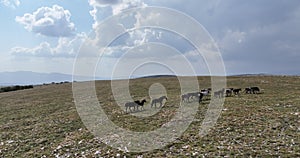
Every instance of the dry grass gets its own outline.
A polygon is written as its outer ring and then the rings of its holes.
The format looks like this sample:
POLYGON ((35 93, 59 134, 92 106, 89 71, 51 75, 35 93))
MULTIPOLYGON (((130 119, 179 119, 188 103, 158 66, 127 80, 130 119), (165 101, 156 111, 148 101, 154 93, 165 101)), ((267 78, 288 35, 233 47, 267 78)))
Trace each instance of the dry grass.
MULTIPOLYGON (((239 156, 251 156, 268 157, 272 156, 291 157, 300 157, 300 77, 268 76, 253 76, 249 77, 228 77, 228 87, 239 87, 258 86, 263 89, 263 93, 255 95, 243 94, 241 96, 227 97, 224 105, 224 109, 214 128, 204 137, 200 137, 198 133, 206 107, 209 101, 204 101, 199 107, 199 111, 196 116, 197 120, 192 123, 184 134, 173 143, 161 149, 143 153, 125 153, 107 146, 94 137, 84 126, 78 115, 73 101, 71 84, 53 85, 42 86, 31 89, 5 93, 0 93, 0 138, 0 157, 52 157, 56 156, 75 157, 124 157, 135 157, 143 155, 145 157, 193 157, 206 156, 210 157, 219 156, 239 156)), ((171 118, 178 107, 180 89, 177 78, 155 78, 151 79, 139 79, 130 81, 130 91, 135 100, 148 96, 148 89, 151 84, 158 82, 164 85, 167 89, 169 99, 164 108, 157 114, 140 120, 136 117, 125 113, 114 103, 109 81, 98 81, 96 87, 98 97, 110 119, 121 127, 136 131, 150 131, 159 127, 171 118)), ((209 77, 198 77, 201 88, 210 87, 209 77)), ((150 109, 146 104, 146 111, 150 109)))

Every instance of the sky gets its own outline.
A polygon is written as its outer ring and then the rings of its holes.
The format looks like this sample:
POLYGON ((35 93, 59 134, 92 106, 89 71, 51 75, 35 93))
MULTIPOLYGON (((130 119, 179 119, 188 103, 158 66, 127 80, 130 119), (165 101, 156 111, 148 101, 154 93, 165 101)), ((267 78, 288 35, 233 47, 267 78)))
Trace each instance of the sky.
MULTIPOLYGON (((42 1, 38 0, 0 0, 0 16, 1 22, 0 35, 0 72, 15 71, 28 71, 49 73, 54 72, 71 74, 80 68, 79 75, 87 75, 93 73, 101 77, 129 75, 161 74, 174 72, 188 76, 192 71, 186 69, 191 69, 198 75, 204 75, 209 74, 213 65, 224 65, 226 74, 230 75, 237 74, 264 73, 271 74, 300 75, 300 1, 296 0, 283 1, 279 0, 255 0, 251 1, 229 0, 225 1, 217 0, 192 0, 188 1, 178 0, 72 0, 72 2, 65 0, 42 1), (162 28, 146 28, 141 26, 158 23, 158 20, 161 24, 168 21, 170 25, 174 23, 174 29, 185 31, 196 36, 199 32, 204 41, 213 42, 213 47, 204 42, 200 49, 184 36, 176 32, 162 28), (134 12, 132 15, 125 12, 135 7, 146 8, 152 6, 169 8, 188 18, 182 19, 170 16, 166 17, 166 13, 157 13, 149 11, 145 13, 134 12), (208 59, 215 57, 215 53, 219 53, 223 61, 213 60, 209 61, 214 63, 207 64, 208 59), (101 45, 120 32, 124 32, 112 41, 108 46, 101 45), (195 28, 188 23, 191 18, 201 25, 195 28), (113 22, 109 23, 112 16, 116 17, 113 22)), ((190 36, 190 38, 199 38, 190 36)))

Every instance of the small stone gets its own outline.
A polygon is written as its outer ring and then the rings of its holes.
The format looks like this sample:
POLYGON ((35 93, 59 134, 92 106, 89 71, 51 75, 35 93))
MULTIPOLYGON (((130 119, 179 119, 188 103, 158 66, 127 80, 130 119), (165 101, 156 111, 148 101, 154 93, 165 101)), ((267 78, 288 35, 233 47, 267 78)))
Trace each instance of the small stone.
POLYGON ((184 149, 190 148, 189 147, 191 146, 187 145, 182 147, 184 149))
POLYGON ((58 150, 62 148, 62 146, 60 145, 55 149, 58 150))
POLYGON ((93 154, 96 155, 101 154, 101 151, 97 151, 93 154))
POLYGON ((197 152, 193 152, 192 155, 194 156, 196 156, 200 153, 197 152))

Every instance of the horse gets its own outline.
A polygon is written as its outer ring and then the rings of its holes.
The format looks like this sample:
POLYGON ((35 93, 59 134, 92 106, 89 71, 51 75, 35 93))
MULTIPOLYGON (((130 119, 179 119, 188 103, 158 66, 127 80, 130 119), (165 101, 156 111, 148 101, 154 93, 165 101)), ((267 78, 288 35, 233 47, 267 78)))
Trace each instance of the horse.
POLYGON ((203 89, 199 92, 204 95, 203 96, 203 97, 211 95, 210 94, 210 90, 208 89, 203 89))
POLYGON ((167 101, 167 97, 166 96, 162 96, 162 97, 155 99, 152 100, 151 107, 155 106, 156 109, 156 103, 160 103, 160 108, 162 105, 162 103, 165 98, 167 101))
POLYGON ((126 113, 128 108, 130 111, 131 112, 133 111, 131 110, 133 106, 135 112, 135 108, 137 105, 135 101, 133 102, 129 102, 125 103, 125 104, 126 113))
POLYGON ((200 94, 200 92, 193 92, 191 93, 187 93, 189 99, 192 98, 190 99, 197 98, 198 98, 200 94))
POLYGON ((188 94, 184 94, 182 95, 181 96, 181 101, 184 102, 189 102, 189 95, 188 94))
POLYGON ((199 91, 201 92, 199 93, 203 93, 205 96, 209 95, 211 90, 207 89, 203 89, 199 91))
POLYGON ((245 93, 250 94, 257 94, 259 91, 260 93, 260 91, 259 87, 248 87, 246 88, 245 89, 245 93))
POLYGON ((200 92, 199 95, 199 99, 198 97, 199 101, 198 99, 199 103, 201 102, 204 95, 204 94, 200 92))
POLYGON ((243 89, 240 88, 235 89, 231 90, 233 91, 234 95, 239 95, 239 92, 243 89))
POLYGON ((218 91, 215 91, 214 94, 215 97, 222 98, 224 97, 224 93, 225 89, 224 88, 218 91))
POLYGON ((232 96, 233 90, 233 88, 227 88, 225 91, 226 97, 232 96))
POLYGON ((250 87, 251 91, 253 94, 257 94, 259 91, 260 93, 260 91, 259 87, 250 87))
POLYGON ((251 94, 251 88, 250 87, 246 87, 244 91, 246 94, 251 94))
POLYGON ((136 103, 136 107, 138 111, 140 106, 141 108, 141 109, 145 110, 144 109, 144 103, 147 102, 146 99, 144 99, 141 101, 138 100, 134 101, 136 103))
POLYGON ((184 94, 180 97, 182 98, 182 102, 187 102, 185 101, 189 102, 191 100, 189 99, 193 99, 196 98, 200 100, 198 100, 200 104, 200 102, 201 102, 204 95, 203 93, 199 92, 194 92, 190 93, 184 94))

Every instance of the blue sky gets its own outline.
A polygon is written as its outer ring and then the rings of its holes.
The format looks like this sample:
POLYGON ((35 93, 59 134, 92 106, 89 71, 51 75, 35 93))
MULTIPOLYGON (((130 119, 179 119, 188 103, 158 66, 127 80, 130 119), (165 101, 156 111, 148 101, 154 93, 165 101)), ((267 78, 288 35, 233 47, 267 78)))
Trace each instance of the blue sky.
MULTIPOLYGON (((13 71, 56 72, 72 74, 74 61, 80 47, 86 40, 91 32, 95 32, 103 40, 105 33, 97 32, 96 27, 107 17, 121 13, 127 9, 137 7, 156 6, 172 8, 188 15, 197 20, 209 33, 219 47, 225 66, 227 74, 258 73, 283 74, 300 74, 300 1, 296 0, 283 1, 277 0, 261 0, 248 1, 230 0, 226 1, 214 0, 209 1, 197 0, 186 1, 182 0, 91 0, 87 1, 77 0, 70 1, 62 0, 45 1, 37 0, 1 0, 0 7, 0 16, 1 20, 0 39, 1 44, 0 51, 0 72, 13 71)), ((196 71, 199 75, 208 73, 204 60, 200 57, 194 58, 194 47, 185 40, 169 32, 157 29, 142 29, 130 32, 126 25, 137 25, 135 18, 132 24, 128 22, 122 23, 122 28, 128 31, 109 48, 105 55, 105 61, 97 66, 101 66, 98 75, 109 76, 112 67, 125 51, 129 51, 129 48, 138 47, 148 42, 160 42, 171 46, 166 52, 176 49, 185 54, 192 65, 201 69, 196 71)), ((186 28, 185 24, 178 24, 178 28, 186 28)), ((113 25, 111 29, 120 29, 113 25)), ((170 61, 176 59, 168 56, 170 61)))
MULTIPOLYGON (((35 48, 45 41, 53 47, 57 46, 58 42, 62 37, 42 34, 38 31, 29 30, 25 28, 25 25, 17 21, 17 17, 21 17, 27 13, 32 14, 40 8, 45 7, 53 8, 54 5, 61 7, 70 12, 70 23, 75 24, 74 29, 72 32, 75 36, 66 37, 66 40, 72 40, 76 38, 76 34, 86 33, 87 35, 92 29, 93 19, 89 12, 92 8, 87 1, 77 0, 72 1, 72 5, 70 2, 58 0, 52 1, 43 1, 37 0, 29 1, 21 0, 19 6, 13 5, 15 1, 7 1, 11 3, 8 6, 3 0, 0 6, 1 12, 0 16, 1 20, 1 39, 0 37, 1 45, 0 52, 1 60, 1 65, 0 71, 24 71, 47 72, 59 72, 71 74, 72 72, 72 59, 68 58, 68 59, 52 57, 39 57, 39 55, 31 55, 28 51, 29 56, 23 52, 14 54, 13 48, 24 48, 31 49, 35 48)), ((60 52, 63 54, 70 50, 66 50, 66 52, 60 52)))

